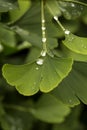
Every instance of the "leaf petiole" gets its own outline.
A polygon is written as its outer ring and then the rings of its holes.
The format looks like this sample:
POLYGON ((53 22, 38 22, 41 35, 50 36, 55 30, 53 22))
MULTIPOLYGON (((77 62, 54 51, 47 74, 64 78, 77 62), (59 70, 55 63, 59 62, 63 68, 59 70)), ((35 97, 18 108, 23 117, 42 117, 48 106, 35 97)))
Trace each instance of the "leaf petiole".
POLYGON ((41 0, 41 19, 42 27, 41 25, 42 33, 42 39, 43 49, 44 55, 47 51, 47 45, 45 44, 47 44, 46 40, 47 41, 46 35, 46 31, 45 18, 44 5, 45 5, 44 0, 41 0))
POLYGON ((58 19, 58 17, 56 16, 53 17, 54 19, 58 24, 65 33, 65 31, 67 29, 65 29, 58 19))

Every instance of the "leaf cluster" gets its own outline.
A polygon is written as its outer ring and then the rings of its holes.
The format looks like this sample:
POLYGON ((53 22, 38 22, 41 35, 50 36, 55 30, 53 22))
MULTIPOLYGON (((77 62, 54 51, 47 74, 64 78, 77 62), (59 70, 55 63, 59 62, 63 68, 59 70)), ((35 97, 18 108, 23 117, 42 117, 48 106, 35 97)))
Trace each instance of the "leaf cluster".
MULTIPOLYGON (((37 119, 45 122, 52 123, 59 123, 63 122, 65 118, 70 112, 71 107, 77 105, 81 102, 87 104, 87 68, 87 14, 87 2, 79 0, 49 0, 43 1, 24 0, 1 0, 0 3, 0 91, 0 107, 0 122, 2 130, 26 130, 33 129, 32 125, 38 122, 37 119), (43 9, 40 2, 44 1, 44 8, 43 9), (43 17, 46 23, 43 26, 43 17), (45 38, 46 42, 43 42, 43 38, 45 38), (45 27, 45 29, 42 28, 45 27)), ((61 130, 65 128, 68 130, 68 126, 63 125, 61 129, 59 125, 55 125, 52 129, 55 130, 58 128, 61 130)), ((44 127, 46 127, 43 123, 44 127)))

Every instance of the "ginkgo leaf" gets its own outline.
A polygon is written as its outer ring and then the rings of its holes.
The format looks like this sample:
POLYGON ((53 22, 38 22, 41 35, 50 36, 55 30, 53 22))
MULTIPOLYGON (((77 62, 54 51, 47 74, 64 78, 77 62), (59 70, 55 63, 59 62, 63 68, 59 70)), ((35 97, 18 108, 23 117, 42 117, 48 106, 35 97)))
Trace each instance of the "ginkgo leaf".
POLYGON ((30 0, 28 1, 18 0, 19 6, 19 8, 15 10, 10 10, 9 13, 10 21, 16 22, 15 21, 19 19, 21 18, 19 17, 22 17, 30 7, 31 5, 31 4, 30 0))
POLYGON ((57 99, 53 96, 49 94, 43 94, 36 104, 35 108, 33 109, 35 110, 31 110, 32 114, 37 118, 43 121, 51 123, 59 123, 63 121, 64 121, 65 116, 67 116, 70 112, 70 108, 58 100, 55 100, 57 99))
POLYGON ((64 57, 69 57, 76 61, 87 61, 87 55, 80 54, 72 51, 69 49, 63 44, 61 46, 61 51, 62 49, 61 53, 62 53, 64 57))
MULTIPOLYGON (((68 2, 63 1, 58 1, 59 6, 62 13, 65 18, 69 20, 78 18, 78 16, 79 18, 82 13, 83 11, 83 6, 80 4, 74 3, 74 0, 72 0, 70 3, 70 0, 69 1, 69 3, 68 0, 67 1, 68 2)), ((84 3, 83 2, 83 4, 84 4, 84 3)))
POLYGON ((78 105, 80 102, 81 101, 86 104, 87 104, 87 63, 82 62, 82 63, 80 62, 76 62, 78 63, 75 63, 71 72, 61 83, 59 86, 60 87, 58 87, 52 91, 52 93, 53 95, 64 103, 69 105, 70 106, 78 105))
POLYGON ((7 46, 14 47, 15 47, 16 43, 15 33, 11 30, 7 28, 7 27, 2 24, 0 24, 0 41, 7 46))
POLYGON ((38 58, 35 62, 26 64, 24 65, 10 65, 8 64, 4 65, 3 70, 3 75, 6 79, 9 84, 13 86, 16 86, 16 89, 22 94, 28 96, 28 95, 32 95, 38 92, 39 90, 39 89, 43 92, 48 92, 55 88, 62 80, 62 79, 66 77, 72 68, 73 61, 71 60, 73 59, 65 59, 53 57, 53 58, 48 55, 47 56, 42 59, 43 58, 38 58))
POLYGON ((87 38, 77 36, 71 33, 67 35, 65 35, 65 41, 64 39, 63 43, 67 48, 76 53, 80 54, 87 55, 87 38))
POLYGON ((59 8, 58 2, 56 0, 52 1, 53 0, 47 0, 46 5, 46 6, 50 13, 54 16, 58 15, 59 17, 61 14, 61 12, 59 8))

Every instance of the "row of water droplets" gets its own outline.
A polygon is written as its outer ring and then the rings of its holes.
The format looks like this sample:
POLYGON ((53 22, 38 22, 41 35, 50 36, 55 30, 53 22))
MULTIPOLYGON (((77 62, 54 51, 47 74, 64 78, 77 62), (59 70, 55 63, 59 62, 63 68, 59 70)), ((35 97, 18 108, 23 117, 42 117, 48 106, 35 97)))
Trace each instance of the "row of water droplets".
POLYGON ((41 25, 42 35, 42 42, 43 48, 40 55, 41 57, 42 58, 38 58, 36 62, 38 65, 43 65, 44 61, 44 57, 46 56, 47 50, 47 45, 45 44, 47 44, 46 31, 45 18, 44 5, 44 0, 42 0, 41 3, 41 19, 42 27, 41 25))

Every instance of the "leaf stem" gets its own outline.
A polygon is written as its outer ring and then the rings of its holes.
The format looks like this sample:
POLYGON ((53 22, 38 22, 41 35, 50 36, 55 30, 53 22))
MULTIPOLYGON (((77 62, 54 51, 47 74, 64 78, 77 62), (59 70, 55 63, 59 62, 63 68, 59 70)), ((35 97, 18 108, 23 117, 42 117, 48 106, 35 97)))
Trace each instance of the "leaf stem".
POLYGON ((66 29, 65 29, 58 19, 58 17, 56 16, 54 16, 54 20, 56 20, 56 21, 63 31, 65 32, 66 29))
POLYGON ((47 52, 47 47, 46 46, 47 42, 45 41, 47 41, 46 36, 46 31, 45 18, 44 6, 45 4, 44 0, 41 0, 41 19, 42 27, 41 25, 42 33, 42 39, 43 47, 43 51, 47 52))

